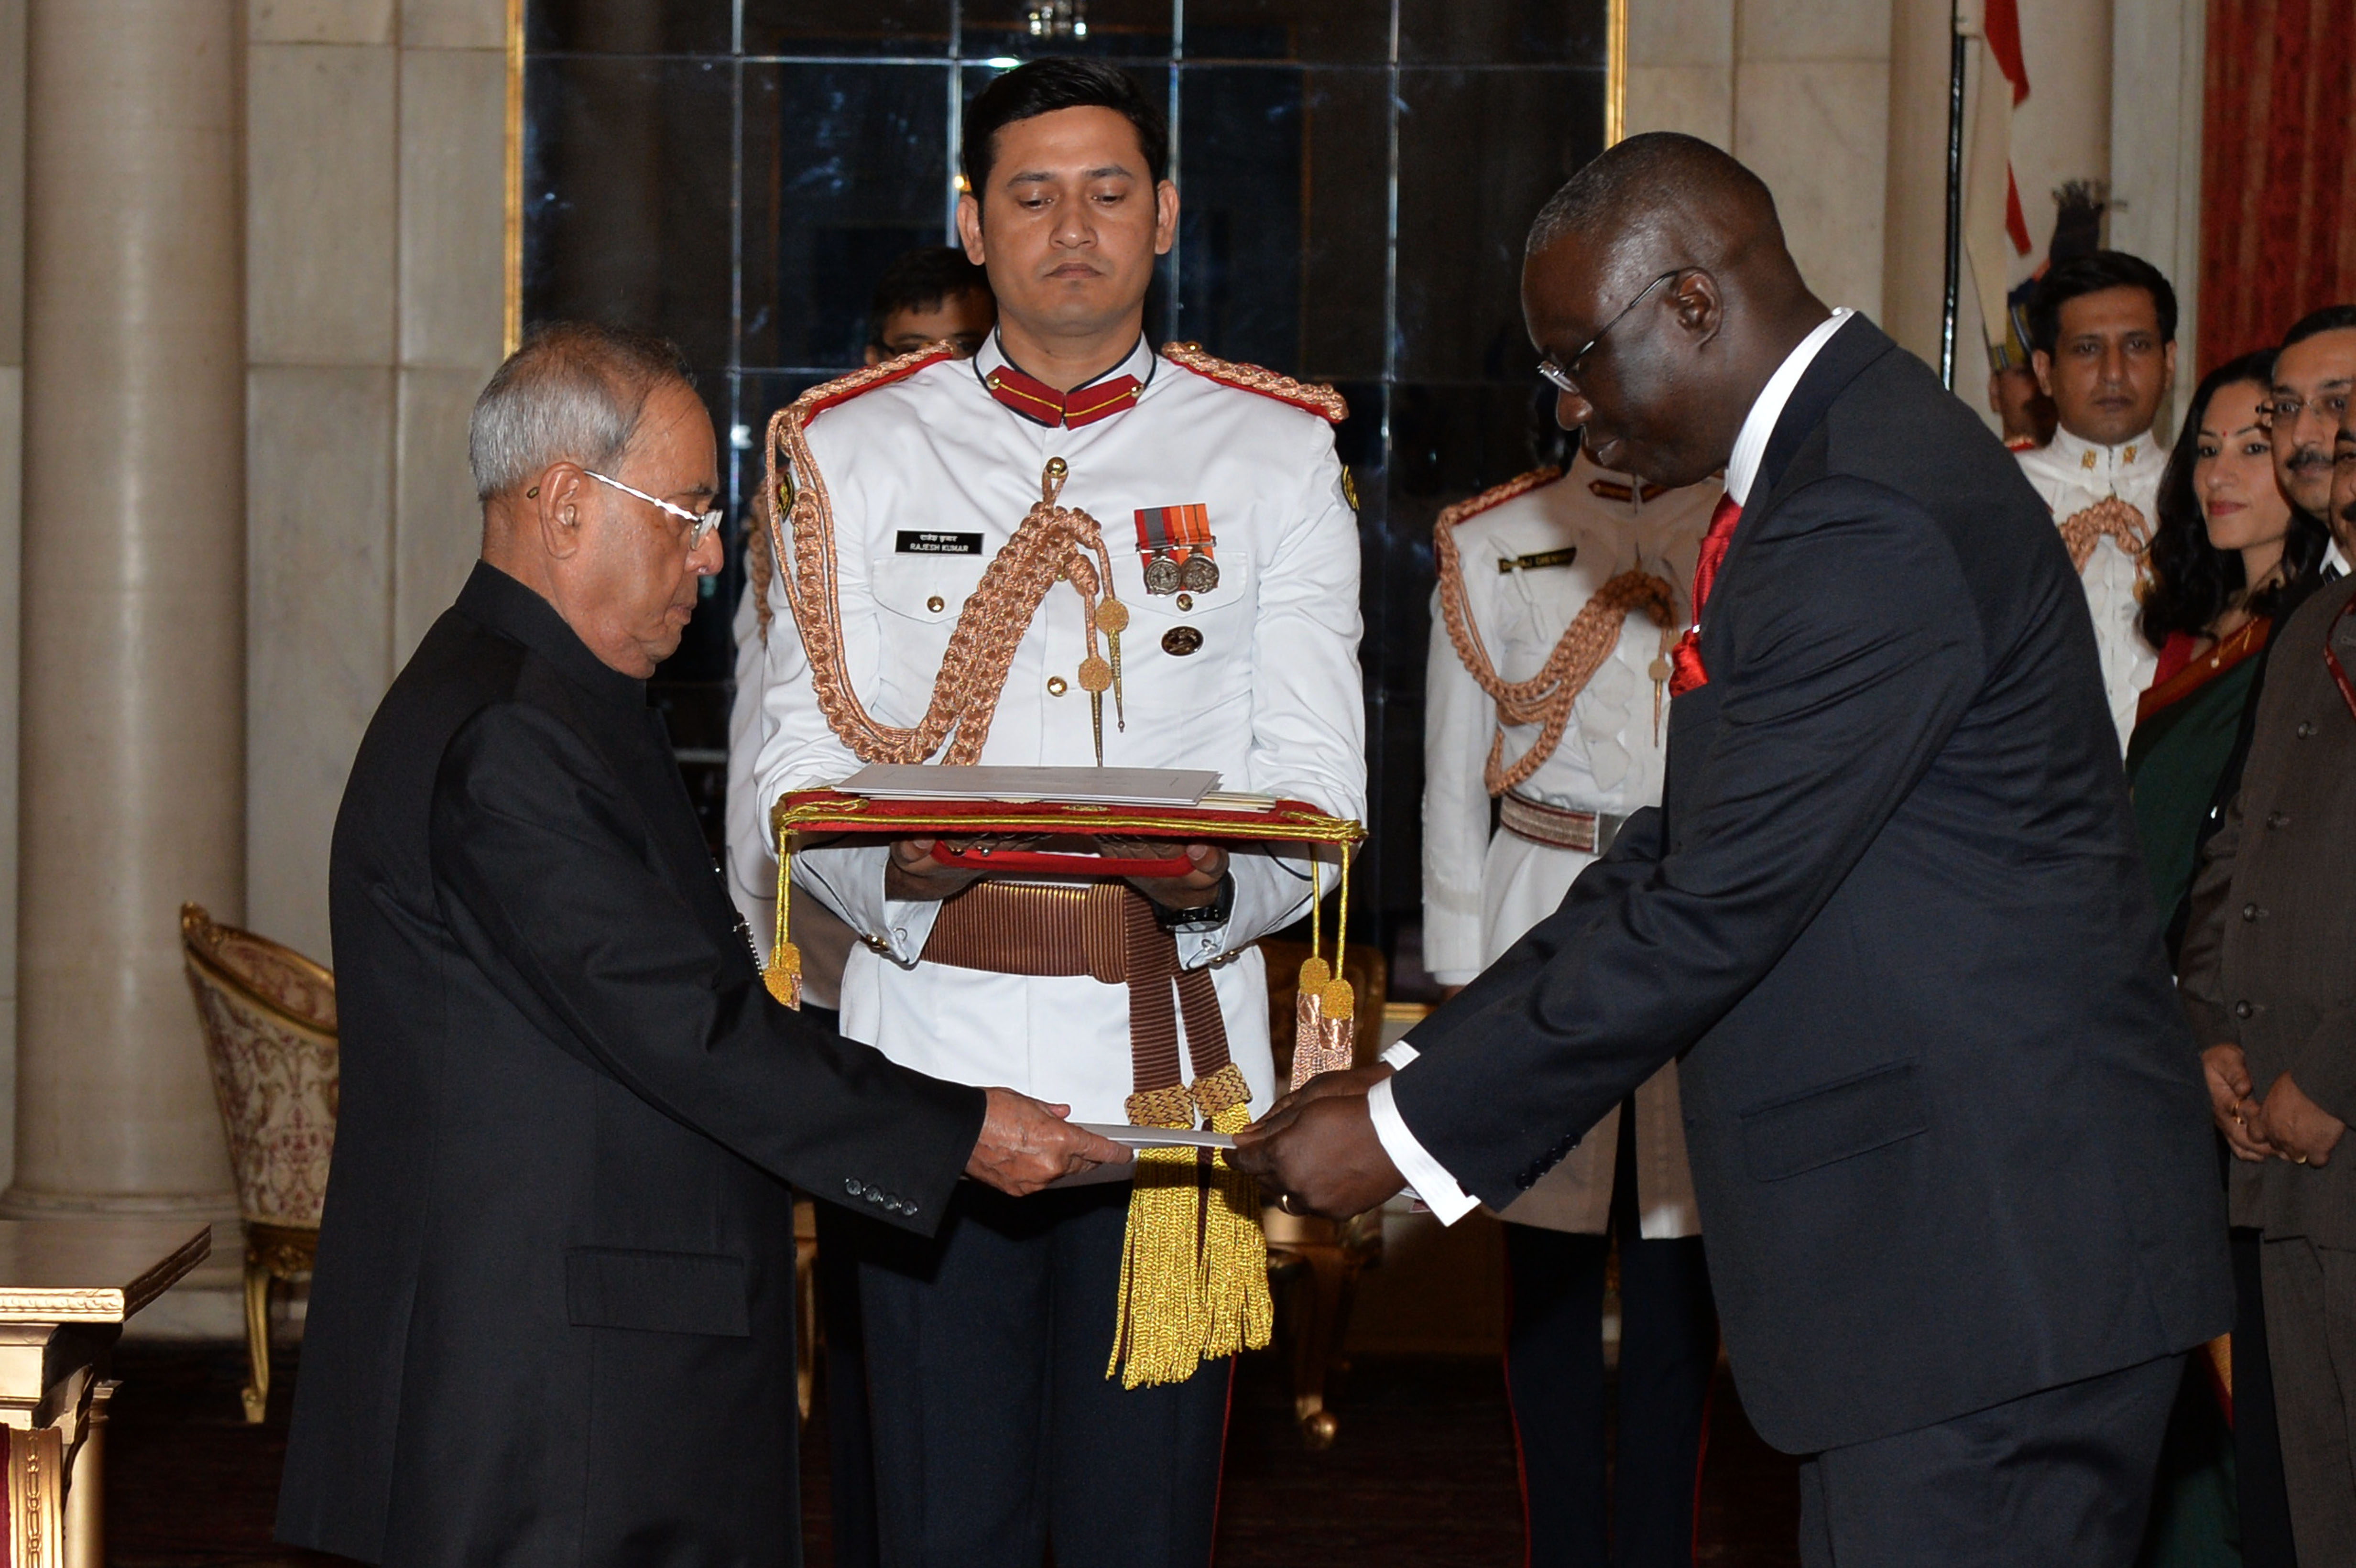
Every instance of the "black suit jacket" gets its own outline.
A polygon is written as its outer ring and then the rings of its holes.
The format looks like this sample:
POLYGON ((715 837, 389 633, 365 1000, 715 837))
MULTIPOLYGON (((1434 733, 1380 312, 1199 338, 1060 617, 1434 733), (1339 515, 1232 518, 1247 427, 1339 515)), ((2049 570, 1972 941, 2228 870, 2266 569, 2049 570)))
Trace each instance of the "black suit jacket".
POLYGON ((882 1220, 927 1232, 938 1223, 981 1125, 983 1093, 924 1078, 780 1008, 766 994, 642 685, 603 666, 539 595, 483 564, 390 689, 359 751, 333 838, 331 907, 342 1023, 340 1116, 279 1515, 281 1539, 373 1562, 404 1564, 784 1564, 798 1562, 791 1183, 861 1200, 882 1220))
POLYGON ((1419 1052, 1392 1091, 1408 1128, 1470 1190, 1500 1208, 1534 1182, 1603 1111, 1679 1052, 1687 1142, 1724 1331, 1745 1409, 1772 1444, 1803 1453, 1882 1436, 2180 1349, 2223 1331, 2232 1317, 2222 1211, 2198 1057, 2170 992, 2082 592, 2047 512, 1997 441, 1914 359, 1858 317, 1823 347, 1782 414, 1702 622, 1707 683, 1672 704, 1664 807, 1637 815, 1550 917, 1409 1038, 1419 1052))

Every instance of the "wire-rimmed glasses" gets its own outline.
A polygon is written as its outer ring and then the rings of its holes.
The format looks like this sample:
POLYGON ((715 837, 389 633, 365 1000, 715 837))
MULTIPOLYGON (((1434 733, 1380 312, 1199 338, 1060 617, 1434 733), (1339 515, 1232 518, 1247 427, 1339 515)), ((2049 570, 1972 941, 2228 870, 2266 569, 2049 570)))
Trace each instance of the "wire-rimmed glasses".
POLYGON ((689 525, 691 530, 686 545, 691 555, 714 532, 724 516, 724 510, 718 506, 699 514, 641 491, 601 473, 584 468, 583 472, 588 476, 626 494, 652 505, 666 514, 689 525))
POLYGON ((1575 396, 1581 395, 1576 378, 1583 361, 1612 329, 1657 288, 1688 268, 1677 267, 1663 272, 1655 278, 1618 313, 1573 354, 1567 364, 1558 362, 1551 356, 1543 358, 1537 367, 1538 374, 1559 391, 1575 396))

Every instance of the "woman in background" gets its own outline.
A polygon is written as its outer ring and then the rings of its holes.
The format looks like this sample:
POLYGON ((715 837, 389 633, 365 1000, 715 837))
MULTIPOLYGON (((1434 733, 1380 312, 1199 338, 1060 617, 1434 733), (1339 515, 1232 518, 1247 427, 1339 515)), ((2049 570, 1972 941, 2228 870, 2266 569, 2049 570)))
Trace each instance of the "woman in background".
MULTIPOLYGON (((2290 608, 2285 598, 2314 575, 2329 539, 2321 526, 2296 512, 2277 487, 2265 415, 2273 358, 2271 351, 2243 356, 2213 370, 2199 386, 2159 486, 2140 631, 2160 653, 2153 684, 2141 699, 2126 757, 2136 821, 2172 963, 2185 925, 2184 907, 2209 807, 2231 754, 2276 616, 2290 608)), ((2144 1568, 2236 1568, 2242 1561, 2231 1394, 2216 1374, 2229 1350, 2222 1339, 2191 1360, 2167 1432, 2141 1563, 2144 1568)))
POLYGON ((2140 630, 2160 654, 2153 684, 2141 700, 2126 758, 2136 821, 2158 909, 2167 920, 2171 959, 2182 928, 2180 910, 2191 880, 2200 830, 2236 736, 2256 665, 2286 592, 2313 575, 2329 539, 2322 526, 2295 512, 2276 485, 2265 416, 2273 355, 2263 352, 2243 356, 2211 372, 2199 386, 2160 485, 2140 630))

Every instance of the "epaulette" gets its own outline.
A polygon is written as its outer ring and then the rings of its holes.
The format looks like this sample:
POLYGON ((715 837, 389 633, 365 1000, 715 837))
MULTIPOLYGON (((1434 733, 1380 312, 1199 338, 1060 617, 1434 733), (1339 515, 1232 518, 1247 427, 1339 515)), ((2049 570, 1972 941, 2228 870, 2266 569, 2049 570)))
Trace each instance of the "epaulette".
POLYGON ((1435 525, 1435 534, 1447 534, 1459 525, 1503 504, 1561 478, 1564 471, 1557 467, 1548 466, 1530 471, 1449 507, 1441 512, 1435 525))
POLYGON ((1162 353, 1168 361, 1222 384, 1265 396, 1315 414, 1337 424, 1348 417, 1348 408, 1343 397, 1330 386, 1305 382, 1258 366, 1226 361, 1207 354, 1197 342, 1166 344, 1162 353))
POLYGON ((805 391, 792 405, 804 421, 819 412, 867 392, 907 378, 938 361, 952 357, 955 350, 945 341, 937 342, 838 378, 805 391))

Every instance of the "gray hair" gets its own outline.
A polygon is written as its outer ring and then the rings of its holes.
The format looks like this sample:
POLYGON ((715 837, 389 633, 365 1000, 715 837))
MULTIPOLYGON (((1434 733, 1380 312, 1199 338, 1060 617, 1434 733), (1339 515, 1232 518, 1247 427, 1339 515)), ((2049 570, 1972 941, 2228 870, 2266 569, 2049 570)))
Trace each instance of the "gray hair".
POLYGON ((469 426, 469 460, 479 499, 485 500, 525 484, 554 463, 570 460, 591 469, 609 468, 621 458, 654 391, 669 383, 693 384, 687 362, 676 346, 649 335, 586 323, 557 322, 541 326, 499 367, 475 402, 469 426))

